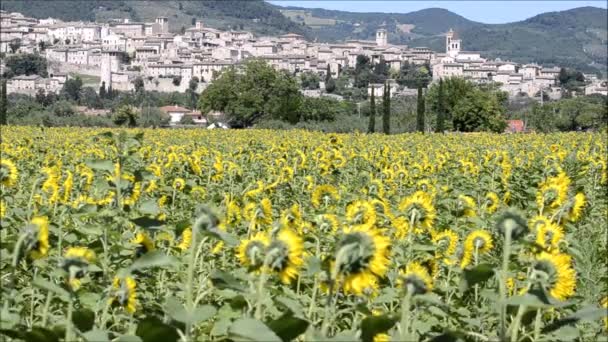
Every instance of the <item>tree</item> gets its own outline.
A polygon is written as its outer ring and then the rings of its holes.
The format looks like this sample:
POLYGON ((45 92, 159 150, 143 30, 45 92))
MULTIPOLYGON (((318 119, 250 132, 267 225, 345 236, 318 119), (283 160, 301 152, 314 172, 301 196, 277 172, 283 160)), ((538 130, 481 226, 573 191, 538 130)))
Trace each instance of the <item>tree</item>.
POLYGON ((46 43, 45 41, 41 41, 38 43, 38 47, 39 51, 44 51, 46 48, 46 43))
POLYGON ((356 61, 354 80, 354 86, 358 88, 367 88, 370 82, 371 74, 371 69, 369 57, 362 55, 358 55, 356 61))
POLYGON ((0 125, 7 125, 7 109, 8 105, 7 94, 7 85, 6 80, 2 80, 0 84, 1 89, 0 90, 0 125))
POLYGON ((248 127, 257 122, 260 118, 265 117, 294 122, 299 121, 299 108, 302 98, 298 84, 293 76, 283 71, 278 71, 262 60, 250 60, 239 68, 235 67, 224 70, 216 80, 206 88, 199 98, 198 106, 201 112, 219 111, 226 114, 230 125, 234 127, 248 127))
POLYGON ((331 64, 327 63, 326 70, 325 79, 325 83, 326 83, 332 78, 331 75, 331 70, 330 65, 331 64))
POLYGON ((141 76, 137 76, 133 81, 135 92, 140 92, 144 90, 144 82, 142 77, 141 76))
POLYGON ((173 85, 178 86, 181 84, 182 77, 180 76, 174 76, 172 81, 173 85))
POLYGON ((185 28, 183 25, 180 30, 180 34, 183 35, 185 34, 185 28))
POLYGON ((444 132, 445 128, 445 105, 444 90, 443 79, 440 79, 438 87, 437 104, 436 112, 437 114, 436 127, 435 132, 444 132))
POLYGON ((493 93, 476 89, 456 104, 453 110, 453 121, 454 129, 464 132, 484 131, 503 132, 507 125, 504 116, 504 108, 499 102, 497 97, 493 93))
POLYGON ((196 108, 198 97, 198 93, 197 95, 196 90, 198 86, 198 79, 195 75, 195 77, 191 78, 189 82, 189 85, 187 91, 186 91, 189 96, 190 102, 190 108, 196 108))
MULTIPOLYGON (((443 80, 442 84, 443 86, 443 92, 444 98, 443 107, 447 124, 452 120, 452 116, 453 108, 456 106, 457 102, 466 97, 467 94, 476 88, 475 84, 463 78, 457 77, 450 77, 443 80)), ((429 88, 425 97, 430 111, 434 113, 438 113, 439 107, 438 95, 439 83, 435 83, 429 88)))
POLYGON ((117 125, 123 125, 126 123, 129 127, 133 127, 137 126, 137 122, 138 114, 135 108, 131 106, 127 105, 121 105, 116 111, 113 116, 113 122, 117 125))
POLYGON ((335 91, 336 87, 336 83, 334 79, 330 77, 326 82, 325 89, 327 93, 332 93, 335 91))
POLYGON ((300 74, 301 87, 304 89, 319 89, 319 84, 320 80, 319 75, 313 72, 307 71, 300 74))
POLYGON ((373 83, 384 83, 384 81, 388 78, 389 72, 390 71, 388 66, 385 60, 381 57, 379 61, 374 65, 372 75, 371 73, 370 82, 373 83))
POLYGON ((70 100, 77 101, 81 98, 82 85, 82 81, 79 77, 75 77, 67 80, 64 84, 61 93, 64 97, 70 100))
POLYGON ((9 42, 9 47, 12 53, 16 53, 20 48, 22 44, 21 43, 21 39, 17 38, 15 38, 9 42))
POLYGON ((7 78, 18 75, 39 75, 42 77, 48 77, 47 68, 47 63, 46 59, 42 56, 38 54, 18 54, 10 56, 5 59, 6 67, 7 71, 5 73, 7 78))
POLYGON ((75 112, 70 102, 63 100, 56 102, 52 107, 52 112, 55 116, 60 117, 71 117, 75 116, 75 112))
POLYGON ((102 108, 102 104, 100 96, 95 92, 94 88, 90 87, 84 87, 82 90, 80 100, 80 104, 88 107, 89 108, 102 108))
POLYGON ((368 128, 368 133, 374 133, 375 129, 375 117, 376 113, 375 102, 375 89, 373 86, 372 88, 370 100, 370 110, 368 128))
POLYGON ((196 17, 192 17, 191 20, 191 25, 194 26, 196 25, 196 17))
POLYGON ((390 134, 390 113, 391 109, 390 96, 390 84, 386 81, 385 80, 383 99, 383 133, 386 134, 390 134))
POLYGON ((422 132, 426 131, 425 130, 425 101, 423 93, 423 89, 421 85, 418 86, 417 101, 417 116, 416 123, 417 131, 422 132))
POLYGON ((106 87, 105 81, 103 81, 99 89, 99 96, 102 100, 103 99, 107 98, 106 87))

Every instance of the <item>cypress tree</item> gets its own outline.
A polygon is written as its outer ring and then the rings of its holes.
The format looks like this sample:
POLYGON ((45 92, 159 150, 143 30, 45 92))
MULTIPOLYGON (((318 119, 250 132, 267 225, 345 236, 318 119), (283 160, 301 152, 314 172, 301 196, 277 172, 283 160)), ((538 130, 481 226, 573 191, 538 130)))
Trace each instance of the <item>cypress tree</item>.
POLYGON ((374 133, 375 129, 375 117, 376 113, 375 102, 375 89, 372 85, 372 91, 370 101, 370 111, 368 129, 368 133, 374 133))
POLYGON ((106 86, 105 81, 103 81, 99 89, 99 97, 102 99, 106 98, 106 86))
POLYGON ((425 106, 423 92, 422 86, 418 85, 417 104, 417 130, 420 132, 424 132, 425 126, 425 117, 424 119, 425 111, 425 106))
POLYGON ((383 133, 386 134, 390 134, 390 105, 391 107, 390 100, 390 86, 389 84, 386 80, 385 82, 383 98, 383 133))
POLYGON ((436 132, 443 132, 445 129, 445 109, 444 88, 443 81, 444 80, 440 79, 438 89, 438 98, 437 119, 436 132))
POLYGON ((330 65, 331 64, 327 63, 325 79, 325 83, 327 83, 331 78, 331 72, 330 65))
POLYGON ((7 105, 8 107, 7 100, 7 85, 6 80, 2 80, 1 84, 0 95, 0 125, 7 125, 7 105))

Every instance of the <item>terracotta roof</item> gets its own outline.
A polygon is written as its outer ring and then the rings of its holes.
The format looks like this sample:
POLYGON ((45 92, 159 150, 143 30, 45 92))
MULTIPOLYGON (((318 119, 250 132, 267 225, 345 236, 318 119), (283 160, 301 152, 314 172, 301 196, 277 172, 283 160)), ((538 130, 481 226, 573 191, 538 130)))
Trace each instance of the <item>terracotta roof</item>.
POLYGON ((506 129, 507 132, 523 132, 524 130, 524 122, 521 120, 509 120, 507 121, 508 125, 506 129))
POLYGON ((190 110, 186 108, 178 106, 165 106, 158 108, 162 111, 167 113, 172 112, 190 112, 190 110))

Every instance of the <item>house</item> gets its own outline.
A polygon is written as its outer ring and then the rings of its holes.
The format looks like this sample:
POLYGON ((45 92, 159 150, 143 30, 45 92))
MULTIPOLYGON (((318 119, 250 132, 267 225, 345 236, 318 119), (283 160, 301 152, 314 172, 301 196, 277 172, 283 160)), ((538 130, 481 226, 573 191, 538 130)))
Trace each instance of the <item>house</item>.
POLYGON ((170 125, 174 125, 179 124, 182 119, 186 114, 191 112, 192 111, 188 109, 183 107, 177 106, 163 106, 165 107, 160 107, 159 109, 170 117, 170 125))
POLYGON ((523 121, 521 120, 508 120, 507 123, 508 125, 506 129, 505 128, 505 133, 521 133, 525 131, 525 126, 523 121))

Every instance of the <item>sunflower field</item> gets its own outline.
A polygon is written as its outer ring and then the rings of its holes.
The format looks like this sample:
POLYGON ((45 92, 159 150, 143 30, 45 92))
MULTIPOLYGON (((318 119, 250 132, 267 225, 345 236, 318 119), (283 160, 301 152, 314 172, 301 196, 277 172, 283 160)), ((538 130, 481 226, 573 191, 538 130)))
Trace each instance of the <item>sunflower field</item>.
POLYGON ((367 341, 595 341, 608 339, 608 291, 607 276, 608 178, 606 133, 585 133, 509 135, 477 134, 332 135, 302 131, 241 130, 225 131, 2 127, 0 169, 0 277, 1 281, 0 336, 7 341, 367 341))

